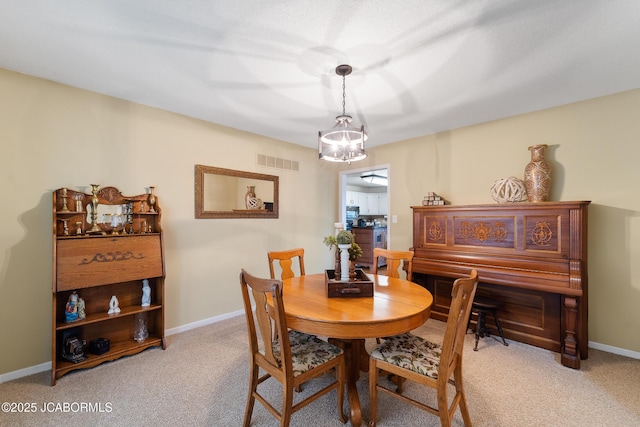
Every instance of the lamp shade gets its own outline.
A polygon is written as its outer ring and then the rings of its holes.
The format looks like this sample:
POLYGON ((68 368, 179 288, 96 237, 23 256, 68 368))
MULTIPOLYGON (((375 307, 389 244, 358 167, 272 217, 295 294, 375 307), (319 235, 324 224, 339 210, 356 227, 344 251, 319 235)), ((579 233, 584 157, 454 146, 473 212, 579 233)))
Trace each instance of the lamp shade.
POLYGON ((360 160, 366 158, 365 147, 365 143, 367 136, 363 125, 359 128, 351 125, 351 116, 345 115, 336 116, 336 126, 318 133, 318 142, 319 158, 330 161, 343 162, 348 162, 360 160))

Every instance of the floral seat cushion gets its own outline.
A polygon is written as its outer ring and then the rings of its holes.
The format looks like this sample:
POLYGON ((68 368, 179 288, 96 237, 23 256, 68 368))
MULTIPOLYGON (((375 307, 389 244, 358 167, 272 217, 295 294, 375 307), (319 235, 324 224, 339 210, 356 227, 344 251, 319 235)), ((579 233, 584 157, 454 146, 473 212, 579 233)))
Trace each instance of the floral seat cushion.
MULTIPOLYGON (((295 377, 325 363, 335 358, 342 353, 341 349, 313 335, 306 334, 298 331, 289 331, 289 338, 292 357, 293 372, 295 377)), ((274 355, 280 362, 280 346, 279 341, 274 341, 273 346, 274 355)))
POLYGON ((370 355, 374 358, 429 377, 437 380, 439 362, 441 354, 441 345, 434 343, 415 335, 406 333, 386 338, 384 342, 373 351, 370 355))

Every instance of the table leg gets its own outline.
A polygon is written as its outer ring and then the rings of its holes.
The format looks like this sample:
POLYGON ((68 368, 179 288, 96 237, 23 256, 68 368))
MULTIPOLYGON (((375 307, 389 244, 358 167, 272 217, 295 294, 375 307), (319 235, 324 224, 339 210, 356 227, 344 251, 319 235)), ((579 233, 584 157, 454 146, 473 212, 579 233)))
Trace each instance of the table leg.
POLYGON ((352 426, 357 427, 361 425, 362 419, 361 407, 356 384, 360 376, 360 371, 368 372, 369 366, 369 356, 366 350, 364 339, 341 339, 329 338, 329 342, 339 347, 343 350, 345 358, 346 370, 347 393, 350 411, 350 421, 352 426))

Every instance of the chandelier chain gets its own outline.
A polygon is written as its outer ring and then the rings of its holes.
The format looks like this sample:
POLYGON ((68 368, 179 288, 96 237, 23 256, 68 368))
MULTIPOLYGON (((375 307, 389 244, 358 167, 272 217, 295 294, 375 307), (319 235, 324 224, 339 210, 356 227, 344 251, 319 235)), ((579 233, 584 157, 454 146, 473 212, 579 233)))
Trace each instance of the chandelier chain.
POLYGON ((346 93, 345 76, 343 73, 343 81, 342 88, 343 92, 342 107, 342 114, 344 117, 345 113, 346 95, 346 93))

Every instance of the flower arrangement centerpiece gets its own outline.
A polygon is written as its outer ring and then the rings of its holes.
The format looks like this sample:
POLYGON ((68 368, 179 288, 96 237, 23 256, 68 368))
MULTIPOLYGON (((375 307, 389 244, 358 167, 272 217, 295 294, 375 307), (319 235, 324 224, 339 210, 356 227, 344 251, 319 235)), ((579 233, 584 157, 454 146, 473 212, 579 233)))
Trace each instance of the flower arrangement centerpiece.
POLYGON ((350 244, 354 242, 353 234, 349 231, 345 230, 340 230, 335 236, 331 235, 324 238, 324 242, 331 250, 335 246, 350 244))
POLYGON ((353 242, 352 242, 351 246, 348 248, 349 258, 350 261, 355 262, 363 253, 362 249, 361 248, 357 243, 353 242))
POLYGON ((350 231, 342 230, 335 236, 328 236, 324 238, 324 243, 331 249, 336 245, 340 260, 340 264, 336 263, 336 277, 338 274, 338 265, 340 265, 340 274, 341 280, 349 280, 350 270, 349 261, 353 262, 362 255, 362 250, 358 244, 354 240, 353 234, 350 231))

